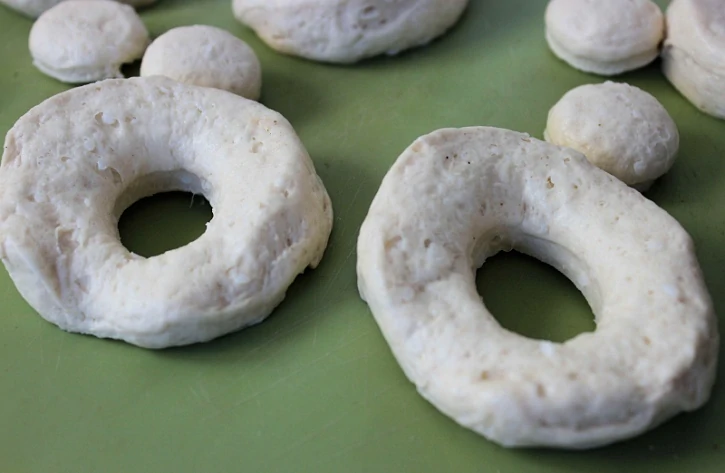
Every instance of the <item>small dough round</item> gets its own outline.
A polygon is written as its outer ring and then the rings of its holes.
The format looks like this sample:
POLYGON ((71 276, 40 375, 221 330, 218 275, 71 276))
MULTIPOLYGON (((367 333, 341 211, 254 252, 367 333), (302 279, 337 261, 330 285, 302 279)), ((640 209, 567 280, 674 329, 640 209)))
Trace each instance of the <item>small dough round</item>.
POLYGON ((568 147, 583 153, 591 163, 641 191, 647 190, 654 181, 669 171, 674 164, 679 148, 679 133, 675 123, 667 111, 656 98, 644 91, 628 84, 609 82, 584 85, 567 92, 549 111, 544 138, 555 145, 568 147))
POLYGON ((454 420, 504 446, 595 447, 632 437, 657 425, 681 411, 695 410, 708 400, 715 377, 719 345, 717 321, 690 236, 667 212, 618 180, 588 163, 582 154, 506 130, 478 127, 440 130, 418 139, 400 156, 385 177, 359 233, 357 269, 359 289, 401 367, 423 397, 454 420), (476 289, 475 270, 496 253, 515 248, 561 270, 584 294, 595 314, 597 329, 561 343, 530 339, 504 329, 487 309, 476 289))
POLYGON ((326 191, 305 148, 287 120, 258 103, 221 90, 186 85, 161 77, 108 80, 73 89, 46 100, 19 119, 7 135, 0 171, 0 256, 19 292, 42 317, 65 330, 121 340, 150 349, 204 342, 264 320, 283 299, 294 278, 308 267, 315 267, 323 256, 332 225, 332 208, 326 191), (134 202, 148 195, 175 190, 203 194, 213 206, 213 217, 202 236, 190 244, 148 259, 131 253, 120 243, 117 225, 120 214, 134 202))
POLYGON ((691 102, 702 111, 715 117, 725 119, 725 4, 720 0, 673 0, 667 10, 668 36, 662 53, 664 73, 671 83, 691 102))
POLYGON ((225 30, 205 25, 196 25, 175 28, 168 31, 153 41, 144 54, 140 72, 140 76, 162 75, 183 83, 226 90, 252 100, 258 100, 261 92, 262 76, 261 65, 254 51, 243 41, 225 30))
MULTIPOLYGON (((31 18, 36 18, 41 15, 45 11, 66 0, 0 0, 0 4, 4 4, 9 7, 31 18)), ((154 3, 158 0, 114 0, 136 7, 144 7, 154 3)))
POLYGON ((607 76, 616 75, 645 66, 655 60, 659 54, 659 46, 664 36, 664 20, 662 12, 658 6, 650 0, 551 0, 545 13, 546 38, 550 48, 555 55, 576 69, 586 72, 607 76))
POLYGON ((413 47, 424 45, 443 34, 457 22, 468 4, 467 0, 234 0, 233 9, 236 18, 256 32, 260 38, 272 48, 280 52, 322 62, 337 63, 353 63, 366 58, 386 53, 392 55, 413 47))
POLYGON ((40 71, 63 82, 74 84, 86 83, 111 78, 123 78, 120 69, 122 65, 141 58, 149 42, 148 31, 133 7, 108 0, 67 0, 44 12, 33 25, 30 34, 29 45, 34 64, 40 71))

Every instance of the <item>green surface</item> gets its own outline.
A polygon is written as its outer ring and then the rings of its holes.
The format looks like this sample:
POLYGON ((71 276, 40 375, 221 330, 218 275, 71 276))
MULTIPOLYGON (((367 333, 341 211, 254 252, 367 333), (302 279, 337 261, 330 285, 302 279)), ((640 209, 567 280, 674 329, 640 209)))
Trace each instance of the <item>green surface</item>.
POLYGON ((212 218, 212 209, 209 203, 204 197, 185 192, 169 192, 157 194, 140 200, 128 208, 122 215, 118 225, 121 241, 127 249, 139 255, 149 258, 190 243, 205 233, 206 225, 212 218))
MULTIPOLYGON (((400 57, 373 60, 353 67, 326 66, 276 55, 233 20, 228 1, 162 0, 141 15, 155 36, 175 25, 206 23, 224 27, 246 40, 256 49, 264 67, 263 103, 288 117, 303 139, 333 199, 336 215, 330 247, 320 268, 301 277, 290 290, 286 301, 264 324, 201 346, 155 352, 63 332, 40 319, 21 299, 4 270, 0 270, 0 472, 311 472, 639 472, 721 472, 725 470, 725 393, 718 382, 711 402, 698 413, 683 415, 638 439, 603 449, 577 453, 534 450, 505 450, 456 425, 422 400, 401 373, 365 304, 358 299, 354 269, 357 231, 383 175, 403 149, 417 137, 440 127, 486 124, 542 135, 549 107, 571 87, 602 79, 577 72, 553 58, 543 41, 543 0, 474 0, 460 25, 442 40, 400 57)), ((725 211, 725 123, 699 114, 665 82, 656 65, 621 78, 656 95, 676 119, 682 133, 682 152, 675 168, 647 195, 673 214, 692 233, 717 310, 725 307, 725 211)), ((506 326, 530 336, 561 340, 592 327, 590 310, 571 283, 549 268, 516 254, 494 257, 479 273, 479 287, 493 311, 506 326)), ((34 71, 26 48, 30 22, 0 7, 0 132, 4 133, 27 109, 66 87, 34 71)), ((176 196, 139 204, 126 213, 121 228, 126 244, 150 255, 194 238, 201 232, 209 210, 176 196), (184 230, 181 241, 165 236, 173 225, 184 230)))

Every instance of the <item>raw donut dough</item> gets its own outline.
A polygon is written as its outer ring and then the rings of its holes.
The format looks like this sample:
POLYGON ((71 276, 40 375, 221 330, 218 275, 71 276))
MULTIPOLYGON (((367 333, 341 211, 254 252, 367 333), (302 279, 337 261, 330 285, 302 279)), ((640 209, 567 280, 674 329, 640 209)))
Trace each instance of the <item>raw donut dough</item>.
POLYGON ((253 100, 259 100, 262 80, 261 65, 255 53, 245 42, 224 30, 212 26, 196 25, 171 29, 153 41, 144 54, 140 72, 140 76, 162 75, 187 84, 223 89, 253 100))
POLYGON ((550 48, 555 55, 576 69, 605 76, 615 75, 645 66, 657 58, 659 51, 659 45, 664 35, 664 19, 660 8, 650 0, 551 0, 545 13, 546 38, 550 48))
POLYGON ((157 348, 202 342, 262 321, 283 300, 286 290, 300 272, 319 264, 333 223, 330 200, 301 141, 285 118, 257 103, 224 91, 181 84, 162 77, 110 80, 70 90, 45 101, 22 117, 8 133, 0 171, 0 257, 21 294, 44 318, 66 330, 122 340, 142 347, 157 348), (215 213, 202 237, 186 246, 147 259, 128 252, 119 241, 117 222, 124 209, 143 196, 173 190, 205 194, 215 213))
POLYGON ((721 0, 673 0, 667 10, 668 34, 663 51, 663 71, 672 84, 690 101, 702 111, 718 118, 725 119, 725 3, 721 0))
POLYGON ((714 311, 688 234, 671 216, 633 189, 588 163, 583 155, 511 131, 482 127, 440 130, 415 141, 389 170, 359 233, 357 266, 359 287, 403 371, 427 400, 456 421, 502 445, 583 448, 602 445, 637 435, 679 412, 696 409, 708 400, 714 379, 719 340, 714 311), (569 277, 585 295, 596 317, 597 331, 582 334, 562 344, 529 339, 501 328, 482 302, 476 288, 475 271, 493 254, 513 247, 552 265, 569 277))
POLYGON ((467 5, 469 0, 233 0, 234 14, 239 21, 254 30, 270 47, 281 52, 323 62, 340 63, 351 63, 384 53, 394 55, 406 49, 426 44, 444 33, 457 22, 467 5))
POLYGON ((549 112, 547 126, 544 136, 546 140, 556 145, 572 148, 584 154, 591 163, 613 175, 627 184, 641 191, 647 190, 655 180, 665 174, 674 164, 679 148, 679 133, 676 125, 666 110, 655 97, 636 87, 622 83, 606 82, 602 84, 583 85, 568 92, 549 112))
MULTIPOLYGON (((4 4, 11 8, 32 18, 36 18, 48 9, 66 0, 0 0, 0 4, 4 4)), ((156 0, 115 0, 123 3, 128 4, 134 7, 143 7, 155 3, 156 0)))
POLYGON ((66 0, 42 14, 34 24, 30 33, 29 45, 34 64, 39 70, 50 76, 67 83, 86 83, 109 78, 118 78, 123 77, 120 71, 121 65, 141 58, 149 42, 149 33, 133 7, 108 0, 66 0))

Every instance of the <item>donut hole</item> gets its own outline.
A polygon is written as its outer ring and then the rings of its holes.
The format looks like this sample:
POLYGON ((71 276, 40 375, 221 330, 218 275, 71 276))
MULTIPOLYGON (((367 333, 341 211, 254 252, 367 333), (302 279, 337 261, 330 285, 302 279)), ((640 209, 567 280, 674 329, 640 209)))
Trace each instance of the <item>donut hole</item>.
POLYGON ((582 333, 594 331, 595 326, 593 313, 585 297, 568 278, 554 268, 532 257, 516 251, 498 253, 488 259, 476 273, 476 281, 478 292, 482 296, 487 308, 504 328, 529 338, 562 343, 582 333))
POLYGON ((117 200, 115 209, 121 243, 132 253, 148 258, 182 247, 194 241, 203 235, 213 215, 212 206, 203 193, 203 185, 198 177, 185 171, 151 173, 130 185, 117 200))
POLYGON ((211 206, 205 197, 188 192, 173 191, 156 194, 139 200, 126 210, 119 221, 119 232, 122 244, 132 253, 148 258, 182 247, 194 241, 204 234, 207 224, 212 218, 211 206))

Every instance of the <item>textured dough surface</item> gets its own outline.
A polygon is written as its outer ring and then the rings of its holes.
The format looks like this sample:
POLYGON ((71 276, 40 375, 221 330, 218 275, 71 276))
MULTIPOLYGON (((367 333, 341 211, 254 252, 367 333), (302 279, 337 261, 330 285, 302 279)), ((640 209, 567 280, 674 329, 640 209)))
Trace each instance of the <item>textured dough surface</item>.
POLYGON ((684 51, 676 47, 666 46, 662 55, 662 66, 664 74, 676 89, 694 105, 702 111, 717 118, 725 119, 725 74, 718 74, 704 67, 696 60, 684 51))
POLYGON ((468 4, 468 0, 233 0, 234 16, 242 23, 254 30, 260 38, 272 48, 281 52, 323 62, 340 63, 351 63, 370 57, 386 53, 392 55, 413 47, 424 45, 443 34, 457 22, 468 4))
POLYGON ((672 0, 667 9, 666 15, 668 32, 665 44, 679 48, 688 54, 697 58, 702 67, 716 71, 725 77, 725 5, 722 0, 672 0))
POLYGON ((549 110, 545 139, 553 144, 571 148, 584 154, 591 163, 613 175, 627 184, 643 191, 673 167, 679 148, 679 133, 676 125, 667 111, 656 98, 641 89, 628 84, 609 82, 583 85, 568 92, 549 110))
POLYGON ((148 31, 133 7, 108 0, 67 0, 48 10, 40 16, 31 29, 29 41, 29 47, 35 66, 44 73, 61 81, 69 83, 86 83, 109 78, 123 78, 120 69, 122 65, 141 58, 149 42, 148 31))
POLYGON ((550 0, 545 14, 546 38, 550 48, 555 55, 575 68, 587 72, 603 75, 615 75, 644 66, 656 59, 659 53, 659 45, 664 35, 664 17, 659 7, 650 0, 550 0))
POLYGON ((691 102, 702 111, 718 118, 725 119, 725 4, 720 0, 673 0, 667 10, 668 34, 662 54, 662 62, 663 72, 672 84, 691 102))
MULTIPOLYGON (((9 7, 32 18, 36 18, 41 15, 45 11, 66 0, 0 0, 0 4, 4 4, 9 7)), ((136 7, 142 7, 150 5, 156 2, 158 0, 114 0, 136 7)))
POLYGON ((719 341, 716 318, 689 235, 668 213, 620 181, 590 164, 582 154, 506 130, 480 127, 440 130, 418 139, 402 154, 385 177, 359 233, 357 267, 359 288, 403 371, 427 400, 459 423, 505 446, 596 447, 637 435, 680 412, 696 409, 708 400, 716 371, 719 341), (476 288, 475 271, 490 255, 513 247, 560 269, 585 295, 596 317, 596 332, 580 334, 562 344, 525 338, 501 327, 482 302, 476 288))
POLYGON ((114 79, 69 90, 44 102, 24 115, 8 133, 0 171, 0 256, 20 293, 42 317, 66 330, 122 340, 144 347, 157 348, 202 342, 262 321, 282 300, 289 285, 307 266, 315 267, 324 253, 333 220, 329 198, 306 150, 289 123, 282 116, 257 103, 221 90, 184 85, 159 76, 150 78, 114 79), (190 244, 149 259, 130 253, 119 241, 117 219, 128 206, 142 197, 172 189, 204 194, 213 207, 213 217, 202 236, 190 244))
POLYGON ((140 76, 162 75, 183 83, 226 90, 252 100, 258 100, 261 92, 262 76, 261 65, 254 51, 243 41, 225 30, 205 25, 195 25, 171 29, 154 40, 145 52, 140 71, 140 76))

